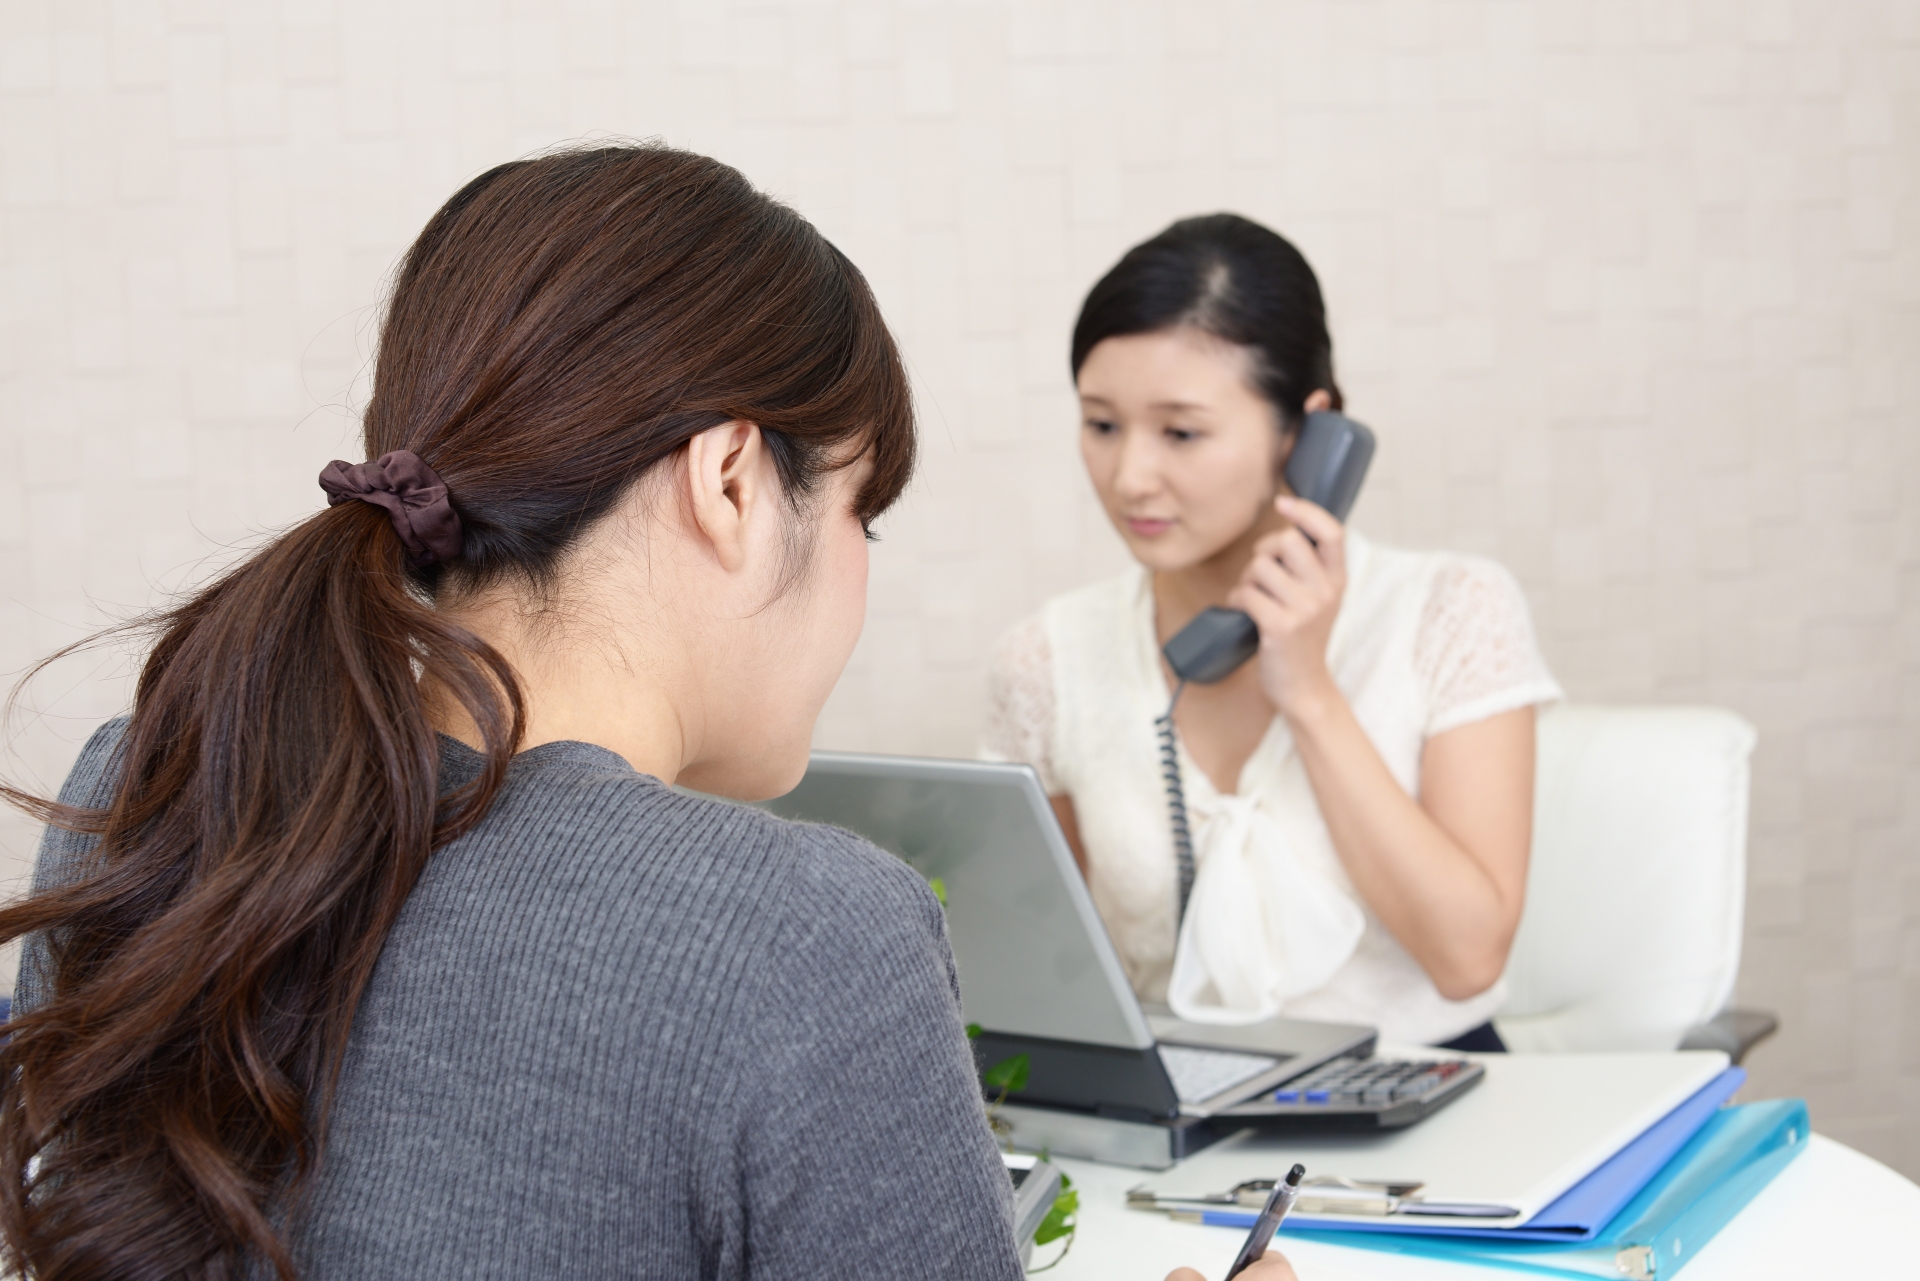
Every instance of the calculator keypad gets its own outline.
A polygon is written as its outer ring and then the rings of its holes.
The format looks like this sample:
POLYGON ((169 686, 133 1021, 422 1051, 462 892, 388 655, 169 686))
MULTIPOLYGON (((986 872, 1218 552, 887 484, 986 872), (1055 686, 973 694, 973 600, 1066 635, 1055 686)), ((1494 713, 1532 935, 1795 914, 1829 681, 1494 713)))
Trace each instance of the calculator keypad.
POLYGON ((1338 1059, 1296 1080, 1287 1083, 1271 1095, 1275 1103, 1354 1107, 1381 1107, 1407 1100, 1418 1099, 1442 1087, 1474 1065, 1465 1060, 1421 1060, 1338 1059))
POLYGON ((1218 1115, 1238 1123, 1281 1129, 1291 1126, 1378 1129, 1389 1129, 1408 1125, 1453 1101, 1486 1077, 1486 1067, 1474 1060, 1445 1058, 1394 1059, 1344 1058, 1330 1061, 1218 1115))

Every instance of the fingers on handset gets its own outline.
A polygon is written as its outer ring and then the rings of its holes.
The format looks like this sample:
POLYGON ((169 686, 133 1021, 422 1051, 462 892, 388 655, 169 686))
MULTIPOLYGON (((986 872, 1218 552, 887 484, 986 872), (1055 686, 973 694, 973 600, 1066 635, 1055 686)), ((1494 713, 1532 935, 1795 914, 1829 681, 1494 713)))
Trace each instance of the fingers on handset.
POLYGON ((1330 551, 1325 545, 1315 546, 1300 527, 1296 526, 1263 536, 1255 545, 1253 563, 1268 562, 1284 565, 1289 573, 1306 582, 1317 583, 1337 581, 1344 564, 1344 551, 1336 545, 1330 551))
POLYGON ((1318 588, 1317 584, 1306 582, 1276 561, 1270 558, 1257 558, 1249 568, 1243 581, 1243 586, 1265 595, 1281 605, 1294 609, 1308 608, 1318 588))
POLYGON ((1292 524, 1310 536, 1325 559, 1339 555, 1343 547, 1344 529, 1340 522, 1322 507, 1306 500, 1291 496, 1282 496, 1276 500, 1276 507, 1292 524))
POLYGON ((1290 615, 1285 604, 1262 585, 1254 581, 1245 581, 1228 594, 1226 603, 1231 607, 1239 609, 1251 616, 1262 637, 1278 636, 1286 630, 1290 615))
POLYGON ((1323 580, 1327 575, 1320 553, 1298 527, 1282 531, 1275 535, 1273 556, 1297 577, 1312 582, 1323 580))

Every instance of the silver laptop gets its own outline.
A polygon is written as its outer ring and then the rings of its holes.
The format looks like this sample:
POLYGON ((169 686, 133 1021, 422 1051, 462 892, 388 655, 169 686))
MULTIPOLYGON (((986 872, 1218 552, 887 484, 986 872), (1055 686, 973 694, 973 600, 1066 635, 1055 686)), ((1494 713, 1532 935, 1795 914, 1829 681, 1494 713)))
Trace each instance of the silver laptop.
POLYGON ((764 807, 784 817, 835 824, 861 835, 945 886, 947 926, 958 966, 965 1016, 982 1027, 977 1056, 986 1065, 1020 1052, 1030 1055, 1029 1080, 1018 1100, 1130 1119, 1205 1116, 1239 1103, 1339 1056, 1370 1054, 1375 1034, 1365 1027, 1280 1019, 1238 1028, 1186 1023, 1138 1003, 1034 771, 1026 765, 816 752, 799 787, 764 807))

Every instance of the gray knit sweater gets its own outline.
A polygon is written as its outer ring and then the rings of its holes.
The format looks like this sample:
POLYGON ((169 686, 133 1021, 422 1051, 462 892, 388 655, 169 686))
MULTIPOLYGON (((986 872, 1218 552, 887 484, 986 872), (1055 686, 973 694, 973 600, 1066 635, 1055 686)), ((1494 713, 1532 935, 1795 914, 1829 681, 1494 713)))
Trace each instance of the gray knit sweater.
MULTIPOLYGON (((1021 1272, 1011 1235, 1009 1184, 987 1130, 961 1024, 953 964, 936 898, 907 866, 848 833, 675 792, 602 748, 571 741, 537 746, 514 759, 505 789, 476 831, 436 852, 389 938, 354 1025, 319 1178, 294 1242, 306 1278, 893 1277, 1017 1278, 1021 1272)), ((68 803, 102 804, 119 721, 91 739, 61 795, 68 803)), ((86 841, 55 830, 42 843, 36 886, 64 877, 86 841)), ((28 945, 15 998, 26 1009, 43 999, 45 948, 28 945)), ((448 739, 442 763, 447 787, 473 777, 480 757, 448 739)))

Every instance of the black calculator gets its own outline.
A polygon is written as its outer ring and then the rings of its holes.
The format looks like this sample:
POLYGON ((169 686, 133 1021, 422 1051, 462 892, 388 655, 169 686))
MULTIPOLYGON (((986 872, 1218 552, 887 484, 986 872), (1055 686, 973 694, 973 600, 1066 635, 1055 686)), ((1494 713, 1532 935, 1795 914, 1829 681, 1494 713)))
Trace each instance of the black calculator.
POLYGON ((1472 1060, 1445 1058, 1394 1059, 1371 1057, 1345 1057, 1332 1060, 1251 1099, 1216 1113, 1220 1117, 1278 1127, 1385 1129, 1410 1125, 1453 1101, 1484 1079, 1484 1066, 1472 1060))

